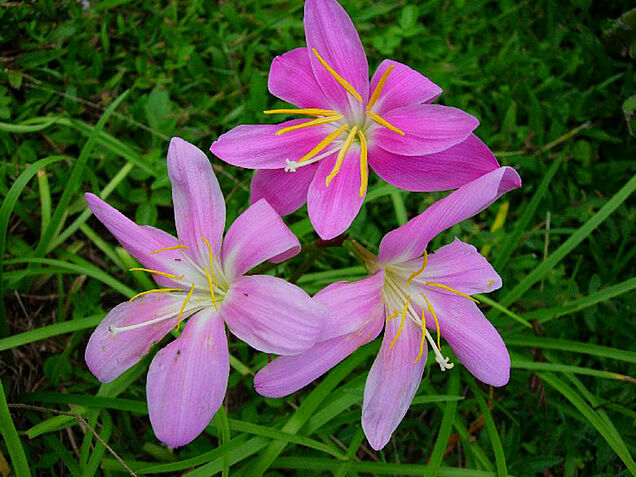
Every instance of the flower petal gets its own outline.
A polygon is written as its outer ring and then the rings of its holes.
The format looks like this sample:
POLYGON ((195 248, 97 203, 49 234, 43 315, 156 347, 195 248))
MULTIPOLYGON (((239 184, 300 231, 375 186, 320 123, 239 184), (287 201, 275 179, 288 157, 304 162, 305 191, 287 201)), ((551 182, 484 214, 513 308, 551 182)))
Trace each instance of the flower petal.
POLYGON ((267 260, 282 254, 296 254, 301 250, 300 242, 266 200, 262 199, 253 204, 238 217, 230 227, 226 235, 221 254, 224 271, 230 281, 244 274, 252 268, 267 260))
POLYGON ((364 279, 353 282, 337 282, 329 285, 321 290, 314 296, 314 300, 324 305, 329 312, 322 327, 321 341, 351 333, 362 328, 372 317, 376 317, 383 311, 382 290, 384 282, 384 270, 364 279))
POLYGON ((168 172, 172 186, 172 192, 176 227, 180 240, 189 248, 188 253, 197 263, 208 263, 209 252, 203 238, 208 240, 214 252, 217 256, 220 249, 225 223, 226 212, 224 199, 217 180, 207 156, 195 146, 179 138, 174 137, 171 141, 168 153, 168 172))
POLYGON ((297 161, 307 153, 332 131, 324 126, 314 126, 288 132, 277 136, 276 132, 281 129, 309 121, 296 119, 275 125, 244 125, 238 126, 220 136, 210 147, 211 152, 225 162, 235 166, 251 169, 283 169, 286 165, 286 160, 297 161))
POLYGON ((300 108, 322 107, 328 104, 315 77, 311 66, 308 49, 304 46, 290 51, 282 55, 275 57, 271 64, 268 81, 268 87, 271 94, 300 108))
POLYGON ((358 213, 364 200, 359 194, 361 182, 360 175, 360 150, 358 145, 354 144, 350 148, 344 159, 340 170, 333 179, 329 186, 326 186, 326 179, 333 169, 336 161, 336 155, 322 159, 308 191, 307 201, 309 217, 317 233, 324 241, 335 237, 345 232, 358 213))
POLYGON ((384 263, 393 262, 403 262, 420 257, 431 239, 444 230, 479 213, 505 193, 521 186, 521 179, 515 170, 506 166, 495 170, 461 187, 444 198, 438 201, 419 215, 400 227, 386 234, 380 243, 379 260, 384 263))
MULTIPOLYGON (((413 281, 432 282, 443 284, 468 295, 491 292, 501 287, 502 280, 487 260, 479 253, 475 247, 456 238, 452 243, 442 247, 433 253, 428 255, 426 269, 413 281)), ((421 258, 414 262, 409 262, 406 266, 416 270, 421 264, 421 258)), ((438 292, 444 293, 443 289, 438 292)))
POLYGON ((495 328, 486 318, 474 302, 461 297, 447 295, 441 292, 428 292, 427 296, 435 310, 439 321, 441 334, 449 344, 456 356, 472 375, 484 383, 499 387, 508 383, 510 375, 510 358, 504 342, 495 328))
POLYGON ((286 172, 282 169, 270 170, 260 170, 256 171, 251 182, 251 201, 254 203, 261 199, 266 199, 281 217, 292 213, 301 207, 306 203, 308 190, 316 170, 317 165, 313 164, 299 168, 294 172, 286 172))
POLYGON ((362 111, 362 103, 356 101, 334 78, 312 53, 312 49, 316 49, 317 53, 343 78, 356 90, 364 101, 368 96, 369 74, 367 59, 361 42, 354 25, 344 9, 340 6, 336 0, 307 0, 305 4, 304 17, 305 32, 310 61, 317 81, 320 85, 325 97, 329 100, 332 107, 342 112, 348 111, 351 104, 362 111))
POLYGON ((204 430, 222 403, 226 391, 229 373, 229 354, 223 321, 211 308, 207 308, 190 319, 181 335, 174 341, 157 353, 150 366, 147 379, 147 392, 149 417, 156 437, 172 448, 182 446, 190 442, 204 430))
POLYGON ((376 127, 373 136, 376 145, 389 152, 407 156, 418 156, 441 152, 467 139, 475 128, 479 125, 479 121, 473 116, 457 108, 433 104, 423 104, 393 109, 382 116, 391 124, 404 132, 403 136, 383 127, 376 127))
POLYGON ((363 327, 352 333, 322 341, 304 353, 294 356, 281 356, 260 370, 256 375, 254 381, 254 387, 259 394, 268 397, 283 397, 295 392, 313 381, 336 365, 360 347, 376 338, 382 329, 383 323, 383 312, 370 317, 363 327))
POLYGON ((153 345, 159 341, 172 329, 176 326, 176 318, 183 301, 183 297, 172 294, 154 294, 140 297, 132 302, 128 301, 120 304, 112 309, 91 335, 85 353, 85 360, 92 373, 102 382, 109 382, 115 379, 139 361, 150 349, 153 345), (167 319, 136 329, 117 332, 111 329, 131 326, 162 318, 167 319))
POLYGON ((242 276, 234 282, 225 297, 221 307, 221 312, 232 333, 259 351, 284 355, 300 354, 313 346, 321 333, 321 327, 327 312, 322 305, 314 301, 300 288, 282 279, 266 275, 242 276))
POLYGON ((391 184, 402 189, 419 192, 427 192, 454 189, 480 177, 485 174, 499 168, 496 158, 485 144, 472 133, 466 140, 441 152, 419 156, 405 156, 391 153, 376 145, 369 153, 369 161, 372 168, 382 179, 391 184))
MULTIPOLYGON (((160 249, 173 247, 179 245, 178 240, 165 232, 149 226, 139 226, 126 217, 117 210, 93 194, 87 193, 85 197, 89 207, 98 220, 103 224, 128 252, 146 268, 176 275, 197 276, 196 269, 183 258, 182 250, 168 250, 156 253, 160 249)), ((174 281, 160 275, 152 274, 155 281, 162 286, 171 288, 180 286, 174 281)))
POLYGON ((399 319, 393 319, 386 323, 384 337, 380 351, 373 364, 367 379, 364 392, 362 416, 362 426, 366 436, 372 448, 379 450, 386 445, 406 413, 419 386, 422 377, 426 359, 426 348, 420 360, 414 362, 419 353, 421 337, 421 329, 409 319, 405 321, 403 329, 392 348, 391 346, 400 324, 399 319))
POLYGON ((372 78, 369 95, 373 93, 380 79, 389 67, 393 66, 380 95, 371 110, 381 115, 392 109, 432 102, 444 91, 427 78, 408 66, 392 60, 385 59, 378 67, 372 78))

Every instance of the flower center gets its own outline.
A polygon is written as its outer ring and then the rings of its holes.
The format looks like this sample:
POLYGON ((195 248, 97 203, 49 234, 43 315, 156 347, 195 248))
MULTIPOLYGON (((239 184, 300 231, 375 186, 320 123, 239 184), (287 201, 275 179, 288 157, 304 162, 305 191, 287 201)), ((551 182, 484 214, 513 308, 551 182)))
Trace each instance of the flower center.
MULTIPOLYGON (((349 149, 354 142, 358 142, 360 150, 360 184, 359 196, 364 196, 367 189, 368 179, 367 156, 368 147, 366 135, 371 124, 367 119, 396 133, 402 135, 406 134, 372 110, 378 99, 394 66, 390 65, 378 82, 365 108, 365 115, 361 118, 347 119, 345 114, 334 110, 315 108, 266 110, 263 114, 299 114, 313 116, 317 118, 299 124, 279 129, 275 135, 280 135, 297 130, 317 126, 326 126, 335 129, 296 162, 286 158, 285 172, 295 172, 298 168, 315 163, 338 152, 335 164, 331 172, 326 179, 326 187, 328 187, 341 168, 345 157, 349 149), (341 137, 346 133, 345 140, 341 137), (324 152, 331 145, 335 145, 324 152)), ((356 101, 363 103, 363 98, 351 84, 339 74, 319 55, 318 51, 314 48, 312 52, 327 71, 356 101)))

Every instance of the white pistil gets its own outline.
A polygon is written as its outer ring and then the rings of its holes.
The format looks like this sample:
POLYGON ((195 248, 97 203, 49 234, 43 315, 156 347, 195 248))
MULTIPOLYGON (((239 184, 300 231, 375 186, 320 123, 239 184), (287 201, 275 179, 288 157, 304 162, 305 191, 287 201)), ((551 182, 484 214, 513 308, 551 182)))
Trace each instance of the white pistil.
POLYGON ((289 159, 286 159, 286 164, 284 170, 286 172, 296 172, 297 169, 317 162, 324 158, 329 156, 340 150, 341 146, 338 146, 313 158, 309 160, 301 162, 297 161, 293 161, 289 159))
POLYGON ((446 357, 446 358, 442 355, 434 340, 430 334, 427 329, 426 333, 426 337, 434 352, 436 361, 439 364, 441 371, 452 369, 454 367, 454 363, 450 362, 450 358, 446 357))

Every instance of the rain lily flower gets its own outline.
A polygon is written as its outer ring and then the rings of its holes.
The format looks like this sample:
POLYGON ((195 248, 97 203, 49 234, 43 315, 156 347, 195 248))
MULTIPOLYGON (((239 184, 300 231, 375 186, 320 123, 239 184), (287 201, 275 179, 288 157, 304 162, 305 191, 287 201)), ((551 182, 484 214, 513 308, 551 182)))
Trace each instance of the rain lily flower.
POLYGON ((383 60, 369 83, 369 69, 365 52, 351 19, 336 0, 306 0, 304 22, 307 46, 295 49, 275 58, 271 66, 268 84, 271 93, 299 108, 270 110, 265 114, 296 114, 313 118, 290 120, 277 125, 241 125, 222 135, 209 149, 221 159, 233 165, 257 170, 251 183, 252 202, 265 197, 282 216, 291 213, 307 202, 310 220, 321 239, 330 239, 345 231, 359 212, 367 190, 369 166, 384 180, 400 188, 412 191, 432 191, 454 189, 499 167, 494 155, 472 132, 480 122, 474 117, 456 108, 431 103, 443 92, 439 87, 410 67, 392 60, 383 60))
POLYGON ((112 381, 133 365, 173 329, 184 328, 179 337, 158 352, 150 364, 147 380, 147 396, 150 421, 157 437, 171 448, 187 444, 202 432, 222 403, 228 382, 229 358, 224 322, 233 334, 257 350, 284 355, 295 355, 309 349, 318 338, 326 310, 298 287, 273 276, 244 274, 265 260, 280 261, 300 251, 299 241, 265 200, 254 203, 236 219, 223 239, 226 212, 223 196, 208 159, 202 151, 179 138, 173 138, 168 153, 168 171, 171 181, 178 239, 154 227, 137 225, 94 195, 87 194, 86 199, 92 212, 144 267, 130 270, 150 273, 161 288, 146 291, 115 307, 94 331, 87 346, 85 359, 92 373, 102 382, 112 381))
POLYGON ((478 213, 507 191, 520 186, 520 178, 512 168, 503 167, 461 187, 402 226, 388 233, 382 240, 377 257, 356 244, 355 251, 369 271, 370 277, 354 282, 340 282, 330 285, 315 295, 314 299, 328 307, 330 313, 318 344, 303 354, 291 357, 280 357, 260 370, 255 377, 255 386, 258 392, 268 397, 281 397, 296 391, 324 373, 359 347, 375 338, 384 329, 382 345, 368 376, 363 397, 362 426, 371 445, 376 451, 385 446, 407 411, 421 380, 427 356, 427 341, 441 370, 451 369, 454 365, 442 351, 440 335, 444 337, 457 358, 477 379, 494 386, 504 386, 509 380, 510 358, 502 338, 477 307, 473 294, 490 292, 501 287, 501 279, 485 258, 473 246, 457 240, 427 255, 426 246, 440 232, 478 213))

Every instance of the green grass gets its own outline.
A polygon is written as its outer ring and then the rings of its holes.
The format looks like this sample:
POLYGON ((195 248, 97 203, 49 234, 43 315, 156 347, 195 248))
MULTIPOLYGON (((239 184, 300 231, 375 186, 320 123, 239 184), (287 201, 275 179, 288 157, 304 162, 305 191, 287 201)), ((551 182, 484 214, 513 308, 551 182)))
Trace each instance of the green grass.
MULTIPOLYGON (((627 475, 636 473, 634 316, 636 245, 634 238, 636 173, 634 64, 628 46, 636 44, 634 26, 617 28, 615 20, 630 8, 629 2, 476 0, 472 1, 342 0, 361 34, 372 70, 385 56, 411 65, 445 89, 440 102, 470 111, 482 121, 477 134, 495 151, 501 163, 517 168, 524 184, 483 213, 435 238, 431 251, 458 236, 482 249, 504 279, 503 289, 482 299, 482 308, 507 340, 513 360, 510 384, 491 390, 457 367, 444 374, 430 361, 413 405, 385 450, 372 452, 360 430, 362 387, 379 343, 368 344, 310 387, 285 399, 264 399, 253 391, 253 375, 268 358, 231 339, 232 370, 224 409, 194 443, 173 452, 160 445, 150 429, 145 402, 146 359, 112 383, 101 386, 84 365, 83 352, 91 330, 111 307, 147 286, 147 280, 125 272, 135 262, 89 213, 81 195, 87 190, 100 195, 135 220, 174 232, 165 158, 169 137, 178 135, 206 150, 217 136, 238 124, 273 121, 260 111, 284 105, 267 93, 267 73, 272 57, 303 44, 302 1, 260 0, 213 2, 92 1, 87 9, 77 2, 5 2, 0 9, 0 158, 0 475, 7 464, 16 475, 126 475, 124 464, 139 474, 234 475, 439 475, 444 476, 627 475), (491 229, 495 217, 504 218, 502 227, 491 229)), ((417 214, 442 195, 399 192, 372 176, 367 201, 349 233, 368 247, 376 247, 383 234, 417 214)), ((321 249, 308 270, 302 255, 274 269, 312 293, 336 280, 360 278, 365 270, 342 248, 321 249)), ((226 197, 229 224, 248 204, 251 172, 232 168, 210 157, 226 197)), ((304 209, 285 219, 304 244, 316 239, 304 209)))

